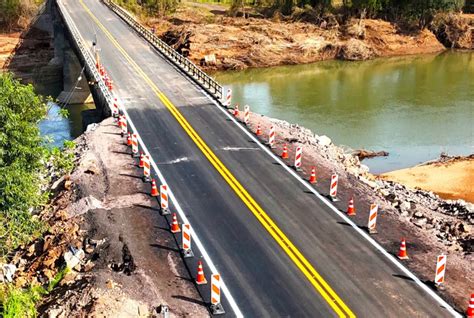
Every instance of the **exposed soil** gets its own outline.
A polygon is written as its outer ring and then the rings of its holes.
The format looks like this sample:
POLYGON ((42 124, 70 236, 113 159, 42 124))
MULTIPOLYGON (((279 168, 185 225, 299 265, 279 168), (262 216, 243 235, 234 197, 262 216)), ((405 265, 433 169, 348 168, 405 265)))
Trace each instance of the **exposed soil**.
MULTIPOLYGON (((316 166, 317 182, 315 187, 322 195, 328 195, 331 176, 335 172, 339 175, 338 194, 339 202, 334 203, 341 211, 346 212, 348 199, 353 195, 357 214, 352 220, 360 227, 367 228, 369 207, 371 203, 379 203, 379 214, 377 222, 378 234, 373 237, 388 251, 397 255, 401 237, 406 238, 410 260, 402 262, 423 281, 434 289, 445 299, 461 312, 465 312, 474 281, 473 253, 474 241, 473 229, 474 217, 474 205, 470 207, 471 211, 461 215, 456 212, 448 214, 444 210, 436 209, 428 204, 422 204, 416 197, 432 197, 431 193, 410 192, 403 185, 391 183, 388 187, 369 173, 368 168, 360 164, 358 157, 354 156, 351 149, 343 149, 332 144, 329 138, 317 135, 302 127, 251 112, 249 128, 252 132, 256 132, 257 124, 261 125, 263 133, 259 138, 267 142, 270 126, 274 125, 276 133, 276 144, 273 152, 280 156, 284 145, 288 145, 289 159, 285 161, 292 166, 297 145, 303 145, 303 177, 309 179, 312 166, 316 166), (437 290, 433 285, 437 254, 448 254, 445 290, 437 290), (399 202, 396 196, 401 193, 406 194, 407 201, 399 202), (452 230, 453 235, 440 232, 452 230)), ((243 121, 241 110, 238 119, 243 121)))
POLYGON ((394 25, 386 21, 367 19, 360 20, 354 19, 348 25, 340 26, 330 21, 324 26, 303 22, 287 22, 274 19, 231 17, 225 15, 225 7, 217 10, 216 5, 208 6, 187 3, 179 8, 177 12, 165 20, 149 19, 144 22, 150 27, 154 27, 161 38, 180 52, 189 56, 192 61, 208 70, 243 69, 250 67, 264 67, 288 64, 300 64, 329 59, 362 60, 378 57, 439 52, 446 49, 428 29, 413 33, 402 32, 394 25), (203 63, 206 56, 215 55, 216 61, 210 61, 203 63))
POLYGON ((410 168, 395 171, 383 174, 382 177, 387 180, 391 180, 405 185, 412 188, 418 188, 437 193, 441 197, 447 199, 462 199, 474 203, 474 158, 454 158, 446 161, 435 162, 410 168))
POLYGON ((0 71, 8 71, 13 73, 15 77, 25 84, 33 84, 37 93, 44 95, 51 95, 55 96, 62 90, 63 84, 63 69, 62 60, 55 59, 53 23, 53 13, 50 4, 45 4, 34 18, 25 22, 26 27, 22 29, 18 28, 7 32, 0 30, 0 71))
POLYGON ((51 228, 44 238, 18 251, 10 261, 18 267, 13 282, 18 286, 26 286, 33 283, 44 283, 55 275, 64 264, 64 254, 72 248, 85 251, 85 256, 61 282, 59 287, 41 303, 39 310, 41 315, 52 317, 142 317, 157 316, 161 305, 168 305, 172 315, 178 317, 209 317, 207 309, 181 259, 180 253, 166 219, 160 216, 157 201, 149 196, 149 183, 143 183, 136 163, 129 154, 129 148, 124 144, 114 120, 110 118, 97 125, 95 131, 86 133, 77 139, 77 166, 72 175, 57 182, 56 186, 59 191, 50 208, 43 212, 41 217, 49 220, 51 228))

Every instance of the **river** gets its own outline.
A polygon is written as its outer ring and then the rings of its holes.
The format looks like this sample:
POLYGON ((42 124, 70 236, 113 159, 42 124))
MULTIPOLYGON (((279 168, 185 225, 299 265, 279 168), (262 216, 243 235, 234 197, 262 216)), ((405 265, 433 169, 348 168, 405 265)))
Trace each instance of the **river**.
POLYGON ((94 104, 81 104, 67 105, 66 108, 68 110, 69 114, 68 118, 64 118, 60 113, 61 107, 57 104, 52 102, 48 102, 48 112, 46 118, 41 121, 38 125, 42 136, 46 137, 49 145, 55 147, 62 147, 65 140, 71 140, 77 137, 83 133, 82 118, 82 111, 83 111, 95 108, 94 104))
POLYGON ((316 134, 329 136, 335 144, 348 146, 355 149, 385 150, 389 152, 389 156, 364 161, 373 173, 380 173, 410 166, 439 157, 441 151, 453 155, 466 155, 474 152, 474 52, 446 52, 442 54, 378 59, 360 62, 327 61, 306 65, 288 66, 230 72, 221 72, 214 74, 219 82, 233 90, 233 101, 241 105, 249 104, 252 111, 298 124, 310 129, 316 134))

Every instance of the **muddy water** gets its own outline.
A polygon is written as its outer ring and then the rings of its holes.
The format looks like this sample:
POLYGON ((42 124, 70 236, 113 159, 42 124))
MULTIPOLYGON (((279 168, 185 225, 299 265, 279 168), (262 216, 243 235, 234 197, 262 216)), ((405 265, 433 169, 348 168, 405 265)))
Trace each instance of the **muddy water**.
POLYGON ((361 62, 328 61, 307 65, 290 66, 220 73, 215 74, 220 83, 233 89, 233 101, 241 105, 249 104, 253 111, 299 124, 312 130, 317 134, 331 137, 333 142, 355 148, 389 151, 389 157, 372 159, 364 161, 374 174, 406 167, 438 157, 441 152, 452 154, 465 154, 474 153, 474 53, 448 52, 436 55, 383 59, 361 62))

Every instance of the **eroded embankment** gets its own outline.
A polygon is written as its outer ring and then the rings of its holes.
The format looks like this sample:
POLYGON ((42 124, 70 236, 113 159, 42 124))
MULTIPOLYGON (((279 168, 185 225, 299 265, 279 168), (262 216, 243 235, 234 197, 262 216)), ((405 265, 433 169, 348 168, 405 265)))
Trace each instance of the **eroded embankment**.
POLYGON ((462 48, 472 48, 471 32, 466 21, 459 24, 460 31, 452 32, 446 26, 459 27, 452 19, 436 27, 440 35, 438 40, 434 33, 427 29, 410 32, 403 32, 394 24, 381 20, 368 19, 352 20, 346 25, 338 25, 336 21, 322 26, 305 22, 289 22, 272 19, 254 18, 236 18, 226 16, 225 9, 211 10, 205 6, 200 6, 187 4, 180 7, 176 13, 164 20, 149 19, 144 22, 151 28, 154 27, 161 38, 180 52, 186 55, 194 62, 209 70, 244 69, 250 67, 266 67, 280 65, 301 64, 330 59, 363 60, 379 57, 440 52, 446 49, 440 40, 447 45, 462 48))
POLYGON ((161 305, 168 305, 172 314, 179 316, 207 317, 208 313, 182 262, 180 254, 165 218, 160 216, 157 201, 149 196, 149 184, 142 183, 140 172, 123 141, 114 120, 110 118, 97 125, 89 126, 95 130, 87 132, 76 140, 76 167, 71 175, 63 177, 52 185, 52 189, 56 194, 49 207, 38 216, 51 226, 44 237, 17 251, 7 262, 18 268, 13 277, 13 284, 19 287, 46 283, 66 265, 73 268, 52 292, 39 303, 39 314, 51 317, 147 317, 158 314, 161 305))
MULTIPOLYGON (((274 125, 276 133, 276 145, 274 152, 280 156, 285 143, 288 147, 289 153, 288 165, 292 165, 297 145, 303 146, 303 178, 309 178, 312 166, 315 166, 318 181, 315 187, 322 195, 328 195, 331 174, 337 173, 339 177, 338 196, 341 200, 334 205, 342 211, 346 213, 348 200, 354 196, 357 215, 352 218, 357 225, 363 228, 367 227, 370 203, 379 204, 379 214, 377 222, 378 234, 373 237, 390 253, 397 254, 402 236, 407 239, 410 259, 403 263, 421 279, 429 284, 433 281, 437 255, 444 253, 448 255, 448 270, 446 274, 446 290, 437 292, 463 312, 467 307, 473 281, 474 268, 472 267, 474 246, 473 226, 474 222, 474 205, 461 200, 445 201, 432 192, 410 189, 399 183, 375 178, 353 153, 351 149, 342 148, 334 145, 328 137, 316 135, 308 129, 280 120, 270 118, 252 112, 248 128, 254 132, 260 123, 263 133, 259 138, 267 142, 270 126, 274 125)), ((239 120, 243 119, 242 112, 239 113, 239 120)))

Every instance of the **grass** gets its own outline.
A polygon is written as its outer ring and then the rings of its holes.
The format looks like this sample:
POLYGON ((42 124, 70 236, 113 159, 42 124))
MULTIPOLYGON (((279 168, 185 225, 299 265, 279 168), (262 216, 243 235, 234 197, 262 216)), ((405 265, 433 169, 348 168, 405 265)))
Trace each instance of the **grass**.
POLYGON ((46 286, 34 285, 26 289, 17 288, 11 284, 6 284, 0 285, 0 317, 7 318, 24 318, 37 317, 36 305, 42 298, 50 293, 64 277, 68 272, 67 267, 63 267, 56 275, 46 286))

